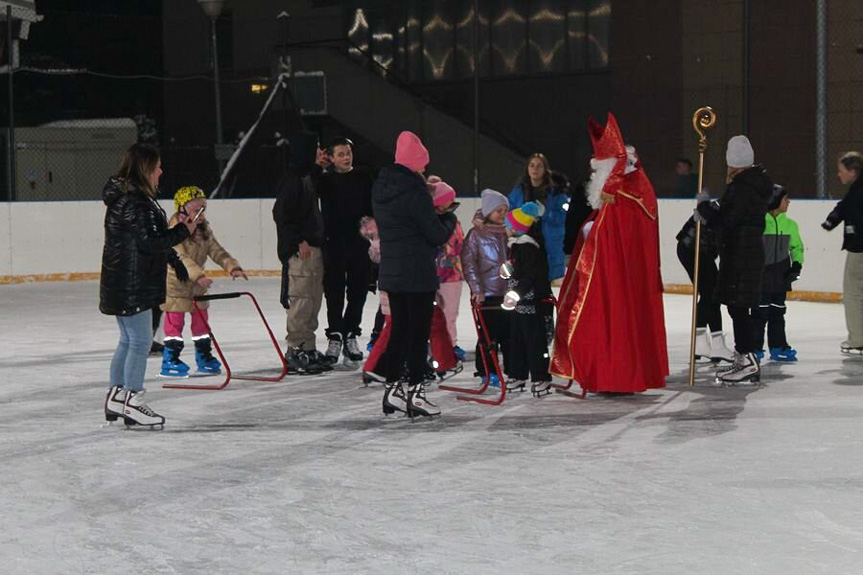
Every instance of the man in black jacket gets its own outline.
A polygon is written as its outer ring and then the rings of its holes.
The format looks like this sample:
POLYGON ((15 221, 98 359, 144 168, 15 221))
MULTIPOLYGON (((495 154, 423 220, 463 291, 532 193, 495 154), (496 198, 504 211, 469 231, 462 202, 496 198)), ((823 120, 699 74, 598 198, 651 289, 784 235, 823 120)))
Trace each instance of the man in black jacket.
POLYGON ((289 347, 287 358, 290 371, 302 374, 320 373, 328 367, 322 355, 316 349, 316 332, 323 293, 323 261, 321 249, 323 241, 323 222, 311 174, 315 167, 316 154, 319 154, 317 136, 310 133, 300 133, 291 141, 291 159, 289 169, 279 185, 277 197, 273 210, 273 217, 277 227, 277 246, 279 259, 282 264, 282 287, 280 301, 287 311, 287 340, 289 347))
POLYGON ((317 187, 320 198, 324 227, 323 255, 324 261, 324 292, 326 300, 328 325, 326 332, 329 342, 325 355, 330 364, 338 363, 340 355, 344 355, 344 365, 355 370, 363 358, 356 339, 361 333, 360 325, 370 279, 371 265, 368 255, 369 242, 359 235, 359 222, 362 217, 372 217, 372 178, 364 172, 353 167, 353 143, 348 138, 338 138, 328 148, 329 160, 333 162, 331 168, 321 175, 317 187))

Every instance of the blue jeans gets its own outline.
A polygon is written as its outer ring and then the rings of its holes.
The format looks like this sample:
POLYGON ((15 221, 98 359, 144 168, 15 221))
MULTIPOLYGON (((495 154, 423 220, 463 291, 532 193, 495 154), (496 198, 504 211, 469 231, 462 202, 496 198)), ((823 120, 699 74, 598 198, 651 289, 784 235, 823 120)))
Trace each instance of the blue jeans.
POLYGON ((148 310, 129 316, 116 316, 120 332, 120 339, 111 363, 110 372, 110 386, 117 385, 129 390, 136 391, 142 391, 146 368, 146 362, 153 338, 152 317, 152 310, 148 310))

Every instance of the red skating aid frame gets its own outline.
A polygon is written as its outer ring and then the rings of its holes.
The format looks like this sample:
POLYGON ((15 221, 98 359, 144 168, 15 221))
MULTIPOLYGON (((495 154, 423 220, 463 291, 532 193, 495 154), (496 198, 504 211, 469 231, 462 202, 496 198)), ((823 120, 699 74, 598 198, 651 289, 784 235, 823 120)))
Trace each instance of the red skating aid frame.
POLYGON ((466 388, 443 385, 437 386, 441 390, 450 391, 465 394, 457 397, 458 400, 497 406, 503 403, 507 395, 506 381, 500 367, 498 358, 496 353, 490 353, 492 347, 482 312, 482 306, 472 301, 471 308, 476 330, 480 343, 479 347, 484 367, 485 375, 482 385, 478 388, 466 388), (479 397, 487 390, 490 384, 490 358, 501 385, 501 391, 499 397, 495 399, 479 397))
MULTIPOLYGON (((551 383, 551 387, 559 393, 566 396, 578 399, 586 399, 587 390, 582 387, 580 394, 569 390, 571 389, 575 380, 569 379, 567 384, 564 385, 551 383)), ((557 308, 559 303, 553 295, 542 301, 554 304, 555 309, 557 308)))
POLYGON ((221 299, 233 299, 248 295, 258 312, 270 338, 277 352, 282 368, 281 374, 275 377, 247 376, 232 375, 230 367, 216 339, 208 322, 205 322, 209 336, 225 370, 225 379, 220 385, 167 384, 163 384, 163 388, 171 389, 216 390, 225 389, 232 379, 243 380, 273 382, 281 381, 286 375, 288 371, 287 363, 280 347, 255 297, 250 292, 233 292, 229 293, 206 295, 193 298, 193 313, 200 313, 197 301, 209 301, 221 299))

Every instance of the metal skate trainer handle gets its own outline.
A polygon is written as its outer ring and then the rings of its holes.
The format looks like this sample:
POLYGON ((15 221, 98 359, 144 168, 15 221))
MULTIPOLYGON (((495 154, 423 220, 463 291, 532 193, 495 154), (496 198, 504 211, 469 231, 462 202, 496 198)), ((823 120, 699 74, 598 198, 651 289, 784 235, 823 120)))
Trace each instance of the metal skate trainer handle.
POLYGON ((213 294, 198 296, 193 297, 192 299, 197 302, 217 300, 224 299, 232 299, 241 297, 242 295, 246 295, 247 292, 229 292, 231 293, 213 294))
POLYGON ((220 294, 204 295, 192 298, 193 306, 193 313, 201 313, 197 303, 203 301, 234 299, 246 296, 250 299, 257 312, 279 358, 281 373, 277 376, 273 377, 246 375, 234 375, 219 343, 215 336, 209 323, 206 319, 203 320, 214 348, 221 361, 225 371, 225 379, 221 384, 211 385, 177 384, 164 384, 162 388, 173 389, 218 390, 224 389, 232 379, 272 382, 279 382, 285 377, 288 371, 288 365, 279 345, 254 295, 249 292, 232 292, 220 294))

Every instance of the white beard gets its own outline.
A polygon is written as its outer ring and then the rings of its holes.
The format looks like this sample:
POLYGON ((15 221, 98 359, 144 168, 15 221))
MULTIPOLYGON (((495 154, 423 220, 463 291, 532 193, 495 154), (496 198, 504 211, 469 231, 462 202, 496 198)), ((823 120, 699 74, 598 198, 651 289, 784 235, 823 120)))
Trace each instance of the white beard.
POLYGON ((618 162, 617 158, 612 157, 604 160, 591 159, 590 164, 593 172, 587 185, 587 196, 588 202, 593 209, 600 209, 603 205, 601 194, 607 180, 618 162))
POLYGON ((624 175, 629 174, 637 170, 638 157, 635 148, 632 146, 626 146, 627 158, 627 163, 626 167, 624 171, 624 175))

